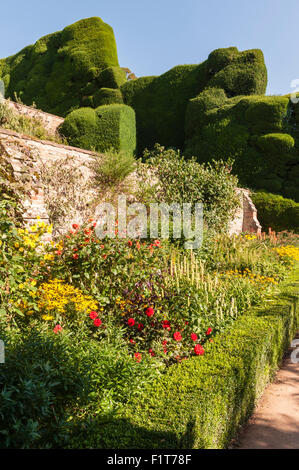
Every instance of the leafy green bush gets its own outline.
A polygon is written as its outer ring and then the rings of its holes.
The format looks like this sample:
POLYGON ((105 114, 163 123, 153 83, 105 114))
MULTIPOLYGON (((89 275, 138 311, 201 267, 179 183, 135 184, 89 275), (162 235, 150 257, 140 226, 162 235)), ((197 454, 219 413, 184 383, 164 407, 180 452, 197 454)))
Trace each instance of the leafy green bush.
POLYGON ((0 76, 4 82, 8 97, 14 98, 16 92, 25 104, 31 105, 34 100, 39 109, 59 115, 64 116, 72 110, 82 106, 82 97, 87 94, 91 96, 98 87, 96 79, 104 69, 111 67, 118 67, 118 59, 113 29, 99 18, 92 18, 84 19, 66 27, 63 31, 50 34, 41 38, 33 45, 26 47, 16 54, 0 61, 0 76), (85 90, 88 84, 90 90, 85 90))
POLYGON ((229 169, 221 162, 214 162, 213 164, 201 165, 193 159, 185 160, 178 150, 167 149, 157 144, 153 151, 144 151, 144 157, 145 163, 139 166, 139 173, 141 180, 141 198, 146 196, 147 202, 184 203, 203 203, 204 213, 204 220, 210 229, 216 230, 225 231, 228 223, 234 213, 240 202, 235 190, 237 183, 237 179, 229 173, 229 169))
POLYGON ((19 331, 15 328, 9 330, 2 327, 0 335, 5 344, 5 363, 0 366, 0 414, 1 418, 0 431, 0 448, 28 448, 60 446, 65 443, 67 406, 75 403, 79 398, 84 399, 84 390, 87 384, 88 370, 81 371, 82 364, 78 360, 78 350, 65 338, 61 341, 55 338, 55 334, 37 331, 31 329, 19 331))
POLYGON ((132 155, 134 154, 136 146, 136 134, 135 113, 131 107, 121 104, 101 105, 95 110, 88 108, 81 108, 69 114, 59 129, 60 133, 65 137, 70 145, 100 152, 104 152, 111 149, 118 151, 122 151, 132 155))
POLYGON ((258 217, 263 229, 267 231, 270 228, 276 231, 285 231, 283 230, 293 231, 299 234, 299 204, 292 200, 284 198, 281 196, 264 192, 252 193, 252 199, 258 211, 258 217))

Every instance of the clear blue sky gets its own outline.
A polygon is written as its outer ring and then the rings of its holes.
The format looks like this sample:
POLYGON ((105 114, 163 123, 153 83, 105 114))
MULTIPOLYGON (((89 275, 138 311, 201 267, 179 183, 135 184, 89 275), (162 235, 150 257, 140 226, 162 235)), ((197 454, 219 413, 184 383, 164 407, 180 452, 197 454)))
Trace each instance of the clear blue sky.
POLYGON ((240 50, 259 48, 263 50, 268 71, 268 94, 283 94, 291 91, 290 80, 299 79, 299 47, 298 43, 299 21, 299 0, 107 0, 14 0, 0 5, 0 57, 6 57, 35 42, 39 37, 58 30, 80 19, 92 16, 98 16, 113 27, 116 38, 120 65, 128 67, 138 76, 151 75, 158 75, 178 64, 201 63, 211 51, 220 47, 237 46, 240 50))

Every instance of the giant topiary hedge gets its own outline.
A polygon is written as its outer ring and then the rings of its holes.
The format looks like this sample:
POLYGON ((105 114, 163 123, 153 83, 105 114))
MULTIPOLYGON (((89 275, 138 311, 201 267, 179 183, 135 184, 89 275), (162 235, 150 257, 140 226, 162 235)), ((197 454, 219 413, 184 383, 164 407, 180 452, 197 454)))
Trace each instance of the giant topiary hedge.
POLYGON ((252 194, 252 199, 258 211, 258 217, 263 229, 267 231, 270 228, 276 231, 284 231, 282 230, 293 231, 299 234, 299 204, 290 199, 283 198, 282 196, 263 192, 257 192, 252 194))
POLYGON ((136 146, 136 127, 134 110, 128 106, 121 104, 99 106, 97 109, 87 108, 81 108, 69 114, 60 128, 60 132, 66 137, 69 144, 78 147, 100 152, 104 152, 110 149, 124 152, 131 155, 135 152, 136 146))
POLYGON ((199 161, 203 162, 213 158, 218 159, 226 159, 230 158, 235 160, 233 170, 238 176, 241 184, 282 194, 298 200, 299 196, 298 186, 295 182, 294 172, 298 171, 298 165, 299 161, 295 138, 289 133, 288 116, 290 105, 289 98, 280 96, 238 96, 228 99, 222 89, 210 88, 205 90, 195 98, 190 100, 187 108, 185 126, 186 139, 184 152, 186 156, 196 156, 199 161))
POLYGON ((79 21, 67 27, 62 31, 51 34, 41 38, 33 45, 26 47, 18 53, 5 59, 0 60, 0 77, 5 82, 6 96, 14 99, 16 93, 24 103, 30 105, 35 102, 38 108, 51 113, 64 116, 70 111, 81 106, 88 95, 92 96, 97 89, 103 86, 114 87, 124 81, 126 74, 119 67, 115 40, 113 29, 99 18, 95 17, 79 21), (106 68, 110 69, 103 74, 106 68))
POLYGON ((189 100, 195 97, 208 86, 222 88, 225 93, 225 97, 245 94, 264 93, 266 88, 267 74, 262 52, 258 50, 239 52, 237 48, 228 48, 214 51, 205 62, 198 65, 190 65, 178 66, 158 77, 144 77, 128 82, 121 86, 124 102, 134 108, 136 112, 138 148, 140 152, 146 147, 151 148, 157 142, 167 147, 183 148, 185 137, 184 126, 186 109, 189 100))

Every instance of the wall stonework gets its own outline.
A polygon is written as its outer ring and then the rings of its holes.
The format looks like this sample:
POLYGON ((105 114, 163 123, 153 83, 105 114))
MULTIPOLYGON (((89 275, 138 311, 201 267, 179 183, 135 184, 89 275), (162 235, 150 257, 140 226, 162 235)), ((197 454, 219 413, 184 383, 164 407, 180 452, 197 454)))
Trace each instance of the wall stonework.
MULTIPOLYGON (((89 151, 55 143, 51 141, 44 141, 40 140, 8 130, 0 128, 0 158, 2 151, 6 153, 13 168, 15 178, 18 179, 25 175, 30 178, 32 189, 24 203, 24 208, 23 219, 26 224, 34 224, 38 217, 42 220, 48 223, 49 219, 44 196, 44 190, 39 177, 41 166, 46 163, 53 162, 57 162, 58 165, 67 158, 73 158, 72 163, 75 167, 80 168, 83 180, 81 184, 87 187, 92 174, 89 164, 96 153, 89 151)), ((261 226, 258 221, 256 209, 250 197, 250 191, 239 188, 237 190, 241 198, 241 205, 236 214, 229 227, 229 232, 231 235, 243 232, 250 232, 261 233, 261 226)), ((73 221, 81 223, 83 222, 79 207, 73 214, 73 221)), ((92 190, 86 195, 92 200, 95 195, 92 190)))
POLYGON ((233 220, 229 224, 229 235, 238 234, 244 232, 250 232, 260 234, 262 229, 262 227, 258 220, 257 215, 257 210, 252 201, 250 197, 250 191, 242 188, 237 189, 241 199, 241 205, 238 209, 233 220))
POLYGON ((53 115, 42 111, 35 108, 11 101, 12 100, 4 100, 5 105, 6 105, 14 111, 19 114, 27 116, 31 118, 39 119, 49 134, 54 135, 57 133, 57 129, 64 121, 64 119, 58 116, 53 115))

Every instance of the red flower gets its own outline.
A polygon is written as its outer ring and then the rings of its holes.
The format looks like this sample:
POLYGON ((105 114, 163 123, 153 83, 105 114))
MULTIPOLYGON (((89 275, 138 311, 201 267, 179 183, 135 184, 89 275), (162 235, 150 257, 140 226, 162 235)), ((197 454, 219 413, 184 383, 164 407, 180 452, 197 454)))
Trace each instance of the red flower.
POLYGON ((163 328, 167 329, 170 328, 170 322, 168 320, 164 320, 163 322, 162 320, 162 324, 163 328))
POLYGON ((141 323, 139 323, 138 326, 138 330, 141 331, 144 327, 145 326, 141 323))
POLYGON ((78 254, 74 254, 73 257, 73 259, 78 259, 79 257, 79 255, 78 254))
POLYGON ((173 336, 176 341, 180 341, 182 340, 182 336, 180 332, 175 332, 173 335, 173 336))
POLYGON ((151 349, 149 349, 149 352, 152 357, 156 355, 155 354, 153 350, 151 349))
POLYGON ((136 321, 132 318, 129 318, 128 321, 128 325, 130 326, 134 326, 135 322, 136 321))
POLYGON ((194 342, 195 341, 198 339, 198 336, 194 333, 191 334, 191 338, 194 342))
POLYGON ((208 328, 208 331, 207 329, 206 334, 207 336, 211 334, 212 332, 212 328, 208 328))
POLYGON ((154 309, 152 307, 148 307, 145 312, 148 317, 150 317, 154 315, 154 309))
POLYGON ((61 255, 62 253, 62 251, 58 250, 57 252, 56 250, 56 255, 61 255))
POLYGON ((195 344, 194 351, 196 355, 203 355, 204 353, 204 349, 201 345, 197 344, 196 346, 195 344))
POLYGON ((72 228, 76 230, 79 229, 79 225, 77 224, 73 224, 72 227, 74 227, 72 228))
POLYGON ((95 318, 97 319, 94 319, 94 326, 99 327, 102 323, 102 322, 99 318, 95 318))
POLYGON ((167 353, 167 349, 165 349, 163 350, 165 354, 167 353))
POLYGON ((130 343, 133 344, 135 344, 135 341, 132 339, 130 339, 130 343))
POLYGON ((59 324, 55 326, 53 330, 53 331, 56 335, 57 333, 62 331, 62 329, 61 324, 60 326, 59 324))
POLYGON ((155 240, 154 243, 155 246, 158 247, 162 244, 161 243, 159 240, 155 240))
POLYGON ((94 320, 94 318, 95 320, 98 316, 97 312, 93 311, 91 311, 89 315, 90 318, 94 320))
POLYGON ((133 244, 131 240, 129 240, 128 243, 129 246, 133 246, 131 245, 133 244))
POLYGON ((140 353, 136 353, 134 354, 136 362, 141 362, 142 356, 140 353))
POLYGON ((167 340, 163 340, 162 342, 162 346, 163 344, 164 346, 167 344, 167 340))

